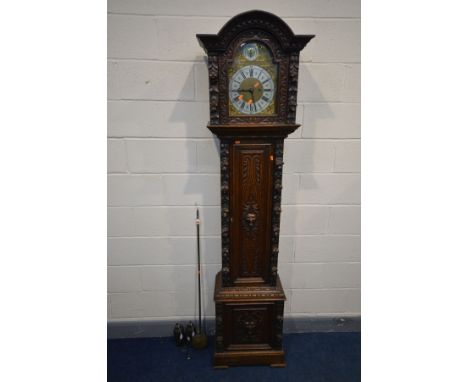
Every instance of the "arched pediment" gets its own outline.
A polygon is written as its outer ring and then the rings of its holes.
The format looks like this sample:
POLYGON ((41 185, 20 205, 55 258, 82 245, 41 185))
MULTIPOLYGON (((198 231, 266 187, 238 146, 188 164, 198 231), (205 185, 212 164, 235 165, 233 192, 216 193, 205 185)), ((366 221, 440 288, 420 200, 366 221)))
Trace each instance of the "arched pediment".
POLYGON ((196 34, 201 45, 207 53, 221 52, 226 50, 230 42, 245 31, 255 29, 265 31, 274 36, 282 48, 285 52, 292 51, 301 51, 307 43, 315 36, 313 35, 295 35, 289 26, 279 17, 271 13, 258 10, 253 10, 239 14, 228 21, 221 29, 218 34, 196 34))

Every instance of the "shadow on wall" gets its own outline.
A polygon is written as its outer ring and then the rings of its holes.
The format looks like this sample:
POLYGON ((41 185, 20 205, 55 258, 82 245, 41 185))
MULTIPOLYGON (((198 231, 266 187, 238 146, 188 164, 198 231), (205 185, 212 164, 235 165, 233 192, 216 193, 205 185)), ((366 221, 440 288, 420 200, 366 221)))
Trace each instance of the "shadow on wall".
MULTIPOLYGON (((215 315, 213 299, 214 269, 220 270, 222 265, 217 266, 203 264, 207 261, 206 253, 207 247, 203 239, 207 236, 213 236, 212 229, 208 228, 216 224, 220 225, 219 157, 220 146, 217 137, 210 132, 206 126, 209 122, 209 106, 203 95, 208 95, 207 79, 196 79, 196 65, 207 65, 207 58, 203 57, 203 63, 195 62, 192 66, 193 76, 187 76, 183 89, 194 88, 194 98, 200 93, 203 99, 185 102, 176 102, 169 121, 179 124, 184 124, 186 129, 185 138, 186 149, 190 157, 196 161, 190 167, 193 171, 185 175, 185 184, 180 184, 181 189, 187 197, 187 208, 193 207, 194 228, 193 235, 196 235, 195 217, 197 204, 200 212, 200 234, 201 238, 200 247, 202 267, 201 272, 201 285, 202 313, 203 317, 211 317, 215 315), (208 219, 215 217, 219 220, 208 224, 208 219), (198 125, 196 121, 204 120, 200 115, 206 116, 205 120, 198 125), (194 150, 194 155, 189 154, 194 150)), ((198 286, 197 273, 193 271, 193 289, 185 291, 188 298, 181 299, 177 303, 181 310, 186 311, 188 316, 193 315, 198 322, 198 286), (179 306, 185 303, 190 306, 179 306)), ((196 263, 196 237, 193 241, 193 257, 196 263)), ((219 265, 221 262, 221 248, 219 240, 219 265)), ((180 275, 174 274, 172 277, 176 278, 180 275)))
POLYGON ((284 238, 286 245, 282 245, 282 237, 317 232, 317 219, 321 220, 322 226, 325 230, 328 218, 328 207, 295 207, 299 202, 299 192, 319 188, 316 181, 302 183, 301 174, 305 173, 326 172, 322 170, 322 161, 329 159, 331 166, 329 170, 331 173, 334 157, 334 143, 330 141, 317 140, 315 135, 310 135, 311 131, 315 132, 317 123, 323 119, 332 119, 336 116, 328 105, 310 67, 302 64, 299 71, 299 85, 298 104, 303 106, 297 109, 296 121, 302 126, 285 140, 283 178, 282 211, 280 230, 279 272, 287 297, 285 308, 285 316, 291 312, 291 288, 294 272, 290 262, 294 262, 295 239, 291 240, 284 238), (306 110, 312 103, 320 104, 319 113, 307 114, 308 118, 304 118, 306 114, 306 110), (308 130, 307 139, 301 139, 304 130, 308 130), (288 250, 294 253, 282 253, 282 250, 288 250))
MULTIPOLYGON (((306 128, 308 131, 315 132, 318 121, 325 119, 332 119, 334 116, 333 112, 325 100, 321 91, 308 66, 302 65, 299 71, 299 79, 300 89, 302 84, 307 84, 307 89, 303 89, 303 93, 308 94, 314 101, 310 103, 320 103, 322 107, 314 109, 314 114, 307 113, 307 120, 306 113, 307 104, 303 105, 303 110, 301 132, 306 128)), ((294 150, 294 147, 289 147, 295 151, 289 150, 285 150, 285 156, 292 156, 293 162, 288 169, 294 174, 299 173, 316 172, 319 157, 316 153, 320 150, 317 146, 322 143, 310 140, 303 140, 298 150, 294 150), (299 164, 299 168, 295 168, 295 163, 299 164), (299 158, 294 157, 294 153, 298 154, 299 158)), ((309 190, 318 189, 318 185, 315 180, 308 182, 302 182, 299 177, 299 183, 295 195, 294 204, 298 203, 298 193, 302 190, 309 190)), ((290 138, 287 142, 294 146, 294 141, 290 138)), ((313 139, 318 137, 313 135, 307 137, 313 139)), ((334 159, 334 147, 332 154, 334 159)), ((334 171, 331 168, 330 172, 334 171)))
MULTIPOLYGON (((327 172, 322 170, 322 162, 328 158, 331 162, 331 166, 329 172, 333 171, 332 167, 334 155, 334 146, 333 142, 315 140, 316 136, 308 136, 309 139, 301 139, 303 130, 314 131, 318 121, 322 119, 334 119, 334 114, 324 98, 322 92, 309 67, 301 64, 299 72, 299 85, 298 103, 303 106, 297 110, 302 110, 302 115, 297 114, 296 121, 302 125, 299 129, 285 140, 283 183, 283 191, 290 189, 293 192, 283 193, 282 200, 282 204, 294 205, 299 202, 298 197, 301 188, 306 187, 313 188, 317 185, 314 181, 306 184, 301 184, 300 174, 304 173, 327 172), (309 114, 307 120, 305 120, 306 108, 312 103, 317 103, 321 104, 320 113, 309 114), (297 187, 293 187, 293 185, 285 183, 285 177, 289 176, 296 177, 297 187)), ((297 210, 293 207, 289 207, 289 215, 284 220, 284 212, 281 221, 283 233, 296 234, 301 231, 298 225, 308 221, 307 219, 299 218, 299 214, 303 215, 306 211, 303 209, 297 210), (285 224, 289 224, 287 228, 283 230, 285 224)))

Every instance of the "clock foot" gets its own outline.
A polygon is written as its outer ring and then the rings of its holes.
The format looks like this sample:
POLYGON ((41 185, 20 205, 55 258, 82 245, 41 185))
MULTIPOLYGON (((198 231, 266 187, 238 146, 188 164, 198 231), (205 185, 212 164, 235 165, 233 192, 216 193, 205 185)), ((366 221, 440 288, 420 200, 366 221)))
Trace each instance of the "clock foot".
POLYGON ((282 368, 286 367, 286 363, 277 363, 275 364, 270 364, 270 367, 275 368, 282 368))
POLYGON ((227 365, 215 365, 214 368, 217 369, 226 369, 230 367, 227 365))
POLYGON ((275 368, 286 367, 286 363, 284 359, 284 351, 280 350, 270 350, 266 351, 260 350, 246 350, 242 351, 237 351, 215 352, 214 357, 214 368, 226 368, 230 366, 257 365, 268 365, 275 368))

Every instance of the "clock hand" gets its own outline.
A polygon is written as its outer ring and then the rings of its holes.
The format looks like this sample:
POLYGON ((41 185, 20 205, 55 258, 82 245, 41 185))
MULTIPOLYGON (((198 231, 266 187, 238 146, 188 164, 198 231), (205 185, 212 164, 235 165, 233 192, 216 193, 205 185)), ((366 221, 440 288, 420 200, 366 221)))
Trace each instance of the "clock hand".
POLYGON ((254 98, 254 90, 255 89, 251 88, 247 90, 250 94, 250 98, 248 102, 252 105, 252 103, 255 110, 257 109, 256 106, 254 98))

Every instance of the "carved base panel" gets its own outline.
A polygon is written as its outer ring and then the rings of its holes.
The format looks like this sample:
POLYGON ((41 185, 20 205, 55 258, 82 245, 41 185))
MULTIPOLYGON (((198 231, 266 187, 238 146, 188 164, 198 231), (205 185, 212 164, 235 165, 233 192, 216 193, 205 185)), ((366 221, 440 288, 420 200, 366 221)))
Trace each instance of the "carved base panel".
POLYGON ((221 273, 217 273, 215 290, 216 318, 216 337, 214 363, 214 367, 226 367, 232 365, 268 364, 274 366, 285 366, 282 342, 283 315, 285 296, 279 278, 276 286, 236 287, 221 287, 221 273))

